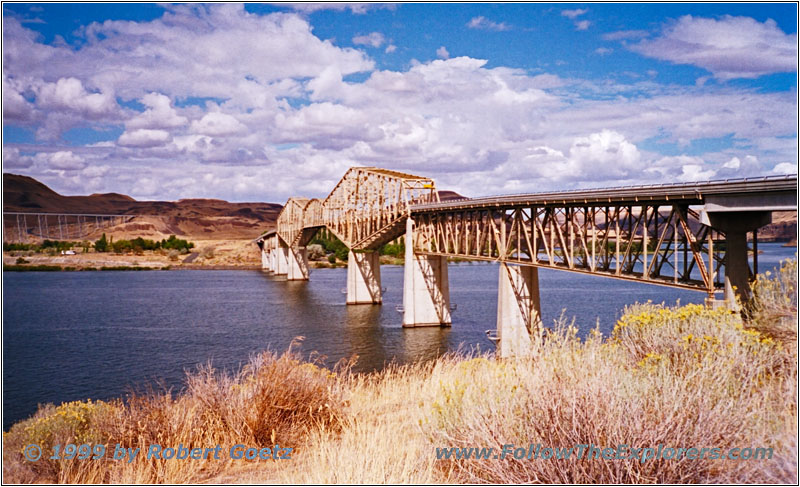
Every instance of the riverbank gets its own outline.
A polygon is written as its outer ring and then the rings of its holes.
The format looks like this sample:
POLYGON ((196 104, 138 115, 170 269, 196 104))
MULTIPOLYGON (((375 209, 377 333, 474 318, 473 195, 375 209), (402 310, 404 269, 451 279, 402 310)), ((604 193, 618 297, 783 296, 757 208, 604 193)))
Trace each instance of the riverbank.
POLYGON ((667 307, 645 304, 628 308, 609 337, 593 334, 579 341, 575 328, 562 323, 548 330, 532 358, 499 361, 488 354, 478 358, 455 355, 405 366, 392 366, 378 373, 356 374, 343 362, 334 372, 308 362, 291 350, 282 355, 264 352, 235 375, 205 368, 188 376, 182 393, 150 392, 108 402, 83 401, 43 407, 30 419, 17 423, 4 436, 3 476, 7 482, 122 483, 525 483, 792 483, 796 477, 797 385, 797 269, 795 261, 769 277, 760 275, 756 289, 760 298, 752 321, 745 325, 737 314, 695 306, 667 307), (543 448, 593 444, 605 448, 625 444, 632 448, 737 448, 771 448, 772 457, 765 460, 732 460, 696 459, 556 460, 503 458, 479 460, 437 458, 437 448, 493 448, 499 456, 503 443, 525 448, 538 444, 543 448), (142 448, 134 461, 54 460, 24 461, 23 447, 35 443, 50 455, 53 445, 74 442, 142 448), (144 454, 153 443, 169 448, 222 446, 219 460, 146 459, 144 454), (229 451, 236 443, 261 448, 292 447, 291 460, 265 461, 230 458, 229 451))

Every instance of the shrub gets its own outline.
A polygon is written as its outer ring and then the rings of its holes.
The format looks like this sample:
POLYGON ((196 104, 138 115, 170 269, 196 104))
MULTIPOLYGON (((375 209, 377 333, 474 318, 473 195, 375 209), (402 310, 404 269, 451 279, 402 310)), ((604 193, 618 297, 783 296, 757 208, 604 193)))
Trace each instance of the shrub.
POLYGON ((325 257, 326 254, 323 246, 319 244, 312 244, 307 247, 308 253, 308 258, 311 260, 320 260, 325 257))
POLYGON ((203 248, 200 252, 200 257, 204 259, 210 259, 214 258, 215 254, 215 248, 212 246, 208 246, 203 248))

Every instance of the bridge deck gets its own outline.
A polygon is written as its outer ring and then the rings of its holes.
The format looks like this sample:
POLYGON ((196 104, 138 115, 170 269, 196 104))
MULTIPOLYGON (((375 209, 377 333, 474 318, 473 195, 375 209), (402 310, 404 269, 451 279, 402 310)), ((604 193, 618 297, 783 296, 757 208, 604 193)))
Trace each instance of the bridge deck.
POLYGON ((770 177, 731 179, 718 181, 630 186, 594 189, 582 189, 566 191, 494 196, 478 198, 468 198, 443 202, 411 205, 411 212, 427 212, 439 210, 464 209, 526 205, 547 206, 576 206, 587 204, 609 203, 615 205, 646 202, 651 203, 661 202, 667 204, 678 202, 682 204, 702 204, 706 196, 722 195, 726 196, 743 195, 766 192, 789 192, 796 194, 797 176, 772 176, 770 177))

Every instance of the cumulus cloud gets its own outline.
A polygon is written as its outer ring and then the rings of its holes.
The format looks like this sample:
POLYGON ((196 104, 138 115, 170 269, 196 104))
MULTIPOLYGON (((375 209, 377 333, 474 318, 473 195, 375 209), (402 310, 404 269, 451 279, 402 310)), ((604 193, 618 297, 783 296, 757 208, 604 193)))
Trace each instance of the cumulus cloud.
POLYGON ((511 30, 511 26, 503 22, 498 23, 490 20, 482 16, 476 16, 469 21, 466 26, 472 29, 476 29, 498 31, 504 31, 511 30))
POLYGON ((233 116, 219 112, 206 113, 200 120, 192 121, 190 129, 194 133, 212 136, 222 136, 239 134, 247 130, 246 126, 240 122, 233 116))
POLYGON ((798 172, 798 167, 796 163, 783 162, 776 164, 770 172, 772 175, 797 174, 798 172))
MULTIPOLYGON (((14 143, 3 148, 4 163, 75 194, 97 190, 124 192, 135 197, 206 197, 281 202, 291 195, 325 196, 350 165, 375 165, 435 177, 439 186, 472 196, 659 180, 676 181, 752 171, 759 174, 785 168, 774 162, 797 160, 795 92, 763 92, 709 84, 704 87, 658 84, 656 79, 627 77, 631 81, 567 79, 551 73, 495 66, 486 59, 454 57, 441 45, 436 59, 395 70, 378 69, 362 49, 343 48, 315 36, 308 18, 290 12, 255 16, 236 5, 169 5, 163 17, 152 21, 95 23, 81 30, 86 42, 80 49, 48 44, 11 19, 4 19, 4 108, 25 126, 54 140, 69 127, 125 128, 117 139, 75 148, 60 142, 33 147, 14 143), (684 151, 695 139, 732 137, 737 146, 697 156, 663 157, 645 142, 655 139, 684 151), (349 75, 365 71, 364 78, 349 75)), ((364 45, 395 51, 394 44, 368 35, 364 45)), ((643 39, 645 35, 619 34, 607 40, 643 39)), ((567 18, 579 23, 584 11, 567 18)))
POLYGON ((595 53, 599 55, 604 56, 613 52, 612 48, 601 47, 594 50, 595 53))
POLYGON ((750 17, 725 16, 719 19, 700 18, 687 15, 666 26, 659 37, 630 46, 634 51, 647 56, 680 64, 690 64, 709 70, 716 77, 724 80, 736 78, 756 78, 766 74, 797 71, 797 33, 785 34, 771 18, 762 23, 750 17))
POLYGON ((38 105, 46 109, 55 110, 71 111, 91 119, 97 119, 114 115, 119 109, 112 93, 105 92, 90 93, 86 90, 82 82, 75 77, 60 78, 56 83, 43 83, 35 87, 38 105))
POLYGON ((396 45, 392 44, 391 44, 387 46, 385 50, 385 53, 392 53, 396 51, 397 47, 396 45))
POLYGON ((678 182, 692 182, 708 180, 713 178, 716 173, 713 169, 703 164, 688 164, 681 166, 681 173, 675 177, 678 182))
POLYGON ((585 137, 576 138, 569 151, 569 159, 568 166, 570 174, 582 173, 593 176, 595 180, 624 178, 630 176, 632 171, 641 170, 640 163, 641 156, 636 146, 627 140, 624 135, 612 130, 604 130, 585 137))
POLYGON ((26 100, 21 92, 24 88, 20 87, 20 83, 8 79, 4 74, 2 84, 2 98, 3 118, 7 121, 27 121, 32 118, 33 110, 33 105, 26 100))
POLYGON ((385 41, 385 37, 381 33, 377 32, 373 32, 369 34, 353 37, 352 42, 358 45, 369 45, 375 48, 379 48, 385 41))
POLYGON ((144 105, 148 107, 143 113, 137 115, 126 123, 127 129, 138 129, 142 128, 153 129, 170 129, 184 126, 188 123, 188 119, 184 116, 180 116, 172 106, 169 97, 159 93, 149 93, 140 99, 144 105))
POLYGON ((75 154, 71 151, 59 151, 52 153, 38 153, 35 157, 36 162, 43 164, 48 169, 70 171, 80 170, 87 166, 83 158, 75 154))
POLYGON ((2 152, 2 160, 4 169, 25 169, 31 167, 34 162, 33 158, 29 156, 21 155, 18 148, 5 148, 2 152))
POLYGON ((171 139, 170 133, 164 130, 146 129, 136 129, 136 130, 124 132, 119 138, 117 142, 120 146, 126 147, 143 148, 148 148, 161 146, 169 142, 171 139))

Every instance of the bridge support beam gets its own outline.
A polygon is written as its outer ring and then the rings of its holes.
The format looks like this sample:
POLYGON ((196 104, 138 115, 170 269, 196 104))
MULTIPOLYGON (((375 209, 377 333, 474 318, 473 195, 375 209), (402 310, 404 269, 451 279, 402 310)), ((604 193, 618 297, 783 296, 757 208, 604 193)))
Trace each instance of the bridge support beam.
POLYGON ((350 250, 348 257, 347 290, 347 304, 382 304, 379 254, 377 251, 365 252, 354 252, 350 250))
POLYGON ((274 271, 276 275, 287 275, 288 271, 288 256, 289 250, 288 248, 279 246, 278 248, 274 249, 275 255, 275 264, 274 271))
POLYGON ((502 358, 529 355, 538 340, 542 327, 538 275, 537 267, 521 266, 513 266, 501 262, 499 272, 497 324, 497 355, 502 358))
POLYGON ((439 326, 451 324, 449 285, 447 263, 447 258, 443 256, 418 255, 413 252, 413 220, 408 217, 406 225, 404 281, 403 298, 403 327, 439 326))
MULTIPOLYGON (((771 212, 765 211, 730 211, 709 213, 710 222, 712 227, 725 232, 726 239, 725 260, 726 287, 733 287, 736 295, 743 303, 747 303, 752 296, 750 285, 750 273, 747 243, 747 233, 771 223, 771 212)), ((735 307, 735 303, 728 303, 728 307, 735 307)), ((726 296, 730 295, 729 291, 726 296)))
POLYGON ((288 258, 287 265, 287 280, 309 280, 309 271, 307 255, 307 249, 304 247, 299 247, 297 248, 291 247, 285 250, 288 258))

